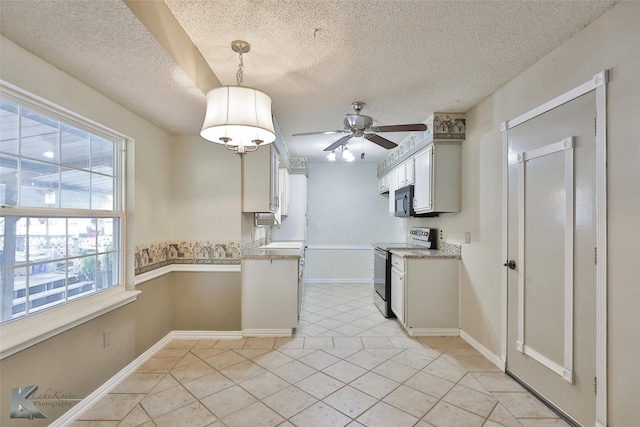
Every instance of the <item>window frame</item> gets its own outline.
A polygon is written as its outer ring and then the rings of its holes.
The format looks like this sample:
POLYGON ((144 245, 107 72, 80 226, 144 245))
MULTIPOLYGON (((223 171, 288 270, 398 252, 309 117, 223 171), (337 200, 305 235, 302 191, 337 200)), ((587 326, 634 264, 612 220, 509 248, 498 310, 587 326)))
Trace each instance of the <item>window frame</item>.
POLYGON ((133 244, 130 240, 133 235, 127 220, 128 204, 132 201, 133 184, 128 181, 127 171, 133 171, 128 161, 129 146, 133 144, 132 139, 107 127, 21 89, 0 79, 0 98, 67 125, 72 126, 113 142, 115 146, 114 155, 114 198, 112 210, 30 207, 0 205, 0 214, 4 216, 47 217, 67 218, 72 217, 101 218, 119 218, 118 237, 120 241, 119 256, 120 263, 118 285, 39 311, 0 324, 0 360, 37 343, 135 300, 140 292, 135 290, 133 286, 128 284, 132 277, 132 265, 129 254, 133 244))

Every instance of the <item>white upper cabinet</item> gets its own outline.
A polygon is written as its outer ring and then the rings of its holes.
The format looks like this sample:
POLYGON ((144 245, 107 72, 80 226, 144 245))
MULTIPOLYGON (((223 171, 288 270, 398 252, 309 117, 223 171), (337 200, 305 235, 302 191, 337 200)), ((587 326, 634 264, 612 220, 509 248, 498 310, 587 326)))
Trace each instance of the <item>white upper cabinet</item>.
POLYGON ((388 189, 389 197, 389 215, 395 216, 395 190, 400 188, 398 180, 398 168, 393 169, 387 174, 388 178, 388 182, 389 190, 388 189))
POLYGON ((381 194, 387 193, 389 190, 389 174, 386 174, 378 178, 378 192, 381 194))
POLYGON ((242 212, 269 212, 276 213, 279 206, 279 156, 274 145, 270 144, 255 151, 244 155, 242 159, 242 212))
POLYGON ((284 167, 279 168, 279 207, 281 216, 287 216, 289 213, 290 191, 290 187, 289 183, 290 179, 288 168, 284 167))
POLYGON ((415 155, 414 209, 417 214, 434 213, 460 212, 461 208, 461 141, 435 141, 415 155))

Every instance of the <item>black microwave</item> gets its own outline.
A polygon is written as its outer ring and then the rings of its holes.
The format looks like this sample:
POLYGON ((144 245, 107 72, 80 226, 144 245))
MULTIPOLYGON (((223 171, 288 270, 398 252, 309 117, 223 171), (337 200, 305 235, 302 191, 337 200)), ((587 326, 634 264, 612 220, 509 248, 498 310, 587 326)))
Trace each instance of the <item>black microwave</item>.
POLYGON ((394 215, 397 217, 408 217, 412 216, 419 217, 435 217, 440 216, 436 213, 417 214, 414 209, 414 185, 409 185, 395 190, 395 208, 394 215))
POLYGON ((414 185, 409 185, 395 190, 395 213, 394 213, 396 217, 405 217, 416 216, 415 212, 413 208, 414 190, 414 185))

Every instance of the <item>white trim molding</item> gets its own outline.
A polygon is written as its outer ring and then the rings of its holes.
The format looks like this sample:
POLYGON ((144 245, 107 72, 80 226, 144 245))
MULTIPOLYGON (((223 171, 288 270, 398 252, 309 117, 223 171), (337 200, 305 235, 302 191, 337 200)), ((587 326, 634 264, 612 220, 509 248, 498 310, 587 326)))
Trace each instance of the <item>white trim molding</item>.
POLYGON ((448 336, 459 336, 461 331, 457 328, 408 328, 408 333, 410 336, 419 337, 448 336))
POLYGON ((491 362, 503 372, 505 372, 506 368, 506 359, 499 356, 495 354, 466 332, 461 329, 460 332, 460 337, 469 344, 491 362))
POLYGON ((67 426, 79 418, 88 409, 104 397, 121 382, 133 373, 147 361, 150 359, 173 339, 242 339, 242 333, 235 331, 171 331, 164 337, 122 369, 93 392, 56 420, 49 427, 62 427, 67 426))
POLYGON ((0 359, 3 359, 29 347, 91 320, 136 300, 141 291, 126 291, 119 288, 99 293, 22 318, 0 325, 0 359))
POLYGON ((373 279, 369 278, 307 278, 304 283, 311 284, 369 284, 373 285, 373 279))
POLYGON ((573 322, 574 300, 573 296, 574 284, 573 274, 574 264, 574 136, 564 138, 560 141, 530 151, 517 154, 518 168, 518 261, 519 268, 518 277, 518 335, 516 343, 516 350, 528 355, 572 384, 574 383, 573 366, 573 322), (564 250, 564 314, 563 323, 564 349, 563 366, 560 365, 525 343, 525 277, 526 267, 525 247, 527 236, 525 228, 526 172, 527 162, 539 159, 562 152, 564 159, 565 233, 564 250))
MULTIPOLYGON (((607 390, 608 386, 607 373, 607 219, 607 169, 606 165, 607 139, 607 97, 608 69, 595 74, 592 79, 565 93, 511 120, 501 123, 503 156, 503 201, 502 249, 503 259, 508 259, 508 230, 507 226, 508 204, 508 130, 535 117, 594 90, 596 97, 596 134, 595 138, 596 148, 596 356, 596 378, 597 382, 595 427, 607 427, 607 390)), ((507 298, 508 276, 505 268, 501 276, 501 319, 502 323, 501 334, 501 359, 506 362, 508 342, 507 323, 507 298)), ((567 354, 565 350, 565 363, 567 354)))
POLYGON ((143 283, 173 272, 241 272, 241 264, 171 264, 166 266, 155 269, 135 276, 135 287, 143 283))
POLYGON ((293 333, 293 329, 242 329, 242 337, 291 337, 293 333))

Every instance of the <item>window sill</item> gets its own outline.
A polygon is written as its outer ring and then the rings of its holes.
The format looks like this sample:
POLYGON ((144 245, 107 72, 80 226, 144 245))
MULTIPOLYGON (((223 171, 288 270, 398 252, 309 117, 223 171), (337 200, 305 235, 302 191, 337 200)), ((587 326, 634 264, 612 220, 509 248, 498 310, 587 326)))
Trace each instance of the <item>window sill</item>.
POLYGON ((121 289, 115 289, 75 301, 23 318, 15 320, 0 326, 0 360, 5 358, 29 347, 120 307, 136 300, 138 295, 142 291, 125 291, 121 289))

